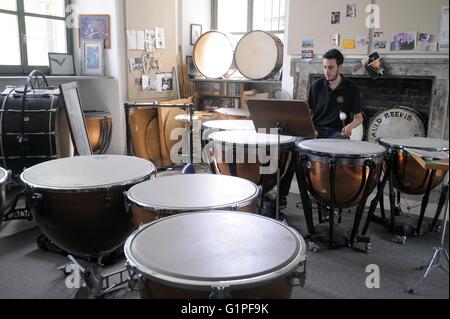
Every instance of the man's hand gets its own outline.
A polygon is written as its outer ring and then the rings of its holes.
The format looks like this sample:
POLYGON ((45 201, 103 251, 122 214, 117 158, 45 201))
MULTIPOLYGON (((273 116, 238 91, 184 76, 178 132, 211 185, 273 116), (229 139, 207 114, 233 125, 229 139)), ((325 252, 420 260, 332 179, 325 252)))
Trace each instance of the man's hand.
POLYGON ((350 138, 352 134, 352 130, 349 126, 348 124, 347 126, 345 126, 342 130, 341 135, 346 138, 350 138))

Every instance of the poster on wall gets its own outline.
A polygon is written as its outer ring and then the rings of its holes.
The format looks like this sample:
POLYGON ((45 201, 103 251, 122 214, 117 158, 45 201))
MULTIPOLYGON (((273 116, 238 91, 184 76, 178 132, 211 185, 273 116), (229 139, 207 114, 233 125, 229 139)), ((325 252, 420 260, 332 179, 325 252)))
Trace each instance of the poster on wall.
POLYGON ((390 45, 390 51, 414 50, 416 46, 416 33, 414 32, 400 32, 394 34, 390 45))

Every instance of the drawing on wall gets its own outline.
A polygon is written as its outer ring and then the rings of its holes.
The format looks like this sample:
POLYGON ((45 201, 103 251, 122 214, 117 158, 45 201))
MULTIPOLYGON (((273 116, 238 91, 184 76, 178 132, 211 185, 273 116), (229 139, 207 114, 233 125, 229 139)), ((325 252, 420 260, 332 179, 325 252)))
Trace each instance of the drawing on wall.
POLYGON ((340 12, 332 12, 331 15, 331 24, 340 24, 340 12))
POLYGON ((346 9, 346 17, 356 17, 356 4, 347 4, 346 9))
POLYGON ((416 46, 416 33, 414 32, 398 32, 400 33, 395 33, 392 38, 392 40, 390 44, 390 51, 414 50, 416 46))
POLYGON ((79 17, 79 42, 81 47, 81 40, 95 40, 99 39, 104 40, 105 48, 109 49, 111 47, 110 34, 109 15, 88 15, 80 14, 79 17))

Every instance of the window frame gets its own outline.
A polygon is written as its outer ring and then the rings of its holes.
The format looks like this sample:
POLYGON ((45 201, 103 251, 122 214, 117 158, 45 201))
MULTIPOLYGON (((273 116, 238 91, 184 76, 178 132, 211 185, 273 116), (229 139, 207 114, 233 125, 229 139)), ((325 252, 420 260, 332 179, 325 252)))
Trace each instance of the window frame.
MULTIPOLYGON (((65 22, 67 17, 67 11, 63 17, 32 13, 26 13, 24 7, 24 0, 16 0, 17 7, 17 11, 15 11, 0 9, 0 13, 11 14, 16 15, 18 20, 19 42, 21 61, 21 65, 0 65, 0 75, 26 75, 35 70, 40 70, 46 74, 50 74, 50 70, 49 66, 38 66, 28 65, 28 57, 26 35, 26 30, 25 17, 34 17, 55 20, 60 20, 65 22)), ((73 29, 66 28, 66 36, 67 54, 73 54, 74 49, 73 40, 73 29)), ((65 8, 71 4, 71 0, 64 0, 65 8)))
MULTIPOLYGON (((237 35, 244 35, 249 32, 253 31, 253 16, 254 0, 247 0, 247 6, 248 4, 247 13, 247 31, 239 32, 230 32, 230 34, 237 35)), ((211 17, 212 17, 211 21, 212 29, 217 30, 218 30, 218 0, 211 0, 211 17)), ((284 34, 285 30, 282 31, 278 30, 264 30, 266 31, 277 35, 280 34, 284 34)), ((285 14, 287 14, 286 11, 285 14)))

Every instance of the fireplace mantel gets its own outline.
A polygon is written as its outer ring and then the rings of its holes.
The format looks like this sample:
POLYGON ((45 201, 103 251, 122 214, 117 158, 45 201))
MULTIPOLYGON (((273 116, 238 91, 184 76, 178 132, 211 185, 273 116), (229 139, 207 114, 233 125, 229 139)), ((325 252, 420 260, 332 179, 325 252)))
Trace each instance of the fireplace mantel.
MULTIPOLYGON (((428 124, 428 136, 438 138, 443 138, 448 140, 449 92, 449 60, 437 58, 433 59, 413 58, 402 58, 396 59, 391 58, 387 59, 383 59, 384 68, 386 69, 385 76, 392 78, 430 78, 433 82, 432 86, 431 99, 428 124)), ((322 59, 316 59, 307 63, 302 62, 299 58, 291 58, 291 75, 294 79, 294 98, 306 101, 307 97, 308 87, 311 74, 315 74, 322 73, 322 59)), ((361 65, 360 59, 345 59, 343 75, 367 77, 367 73, 365 71, 361 73, 354 71, 359 69, 361 65)))

